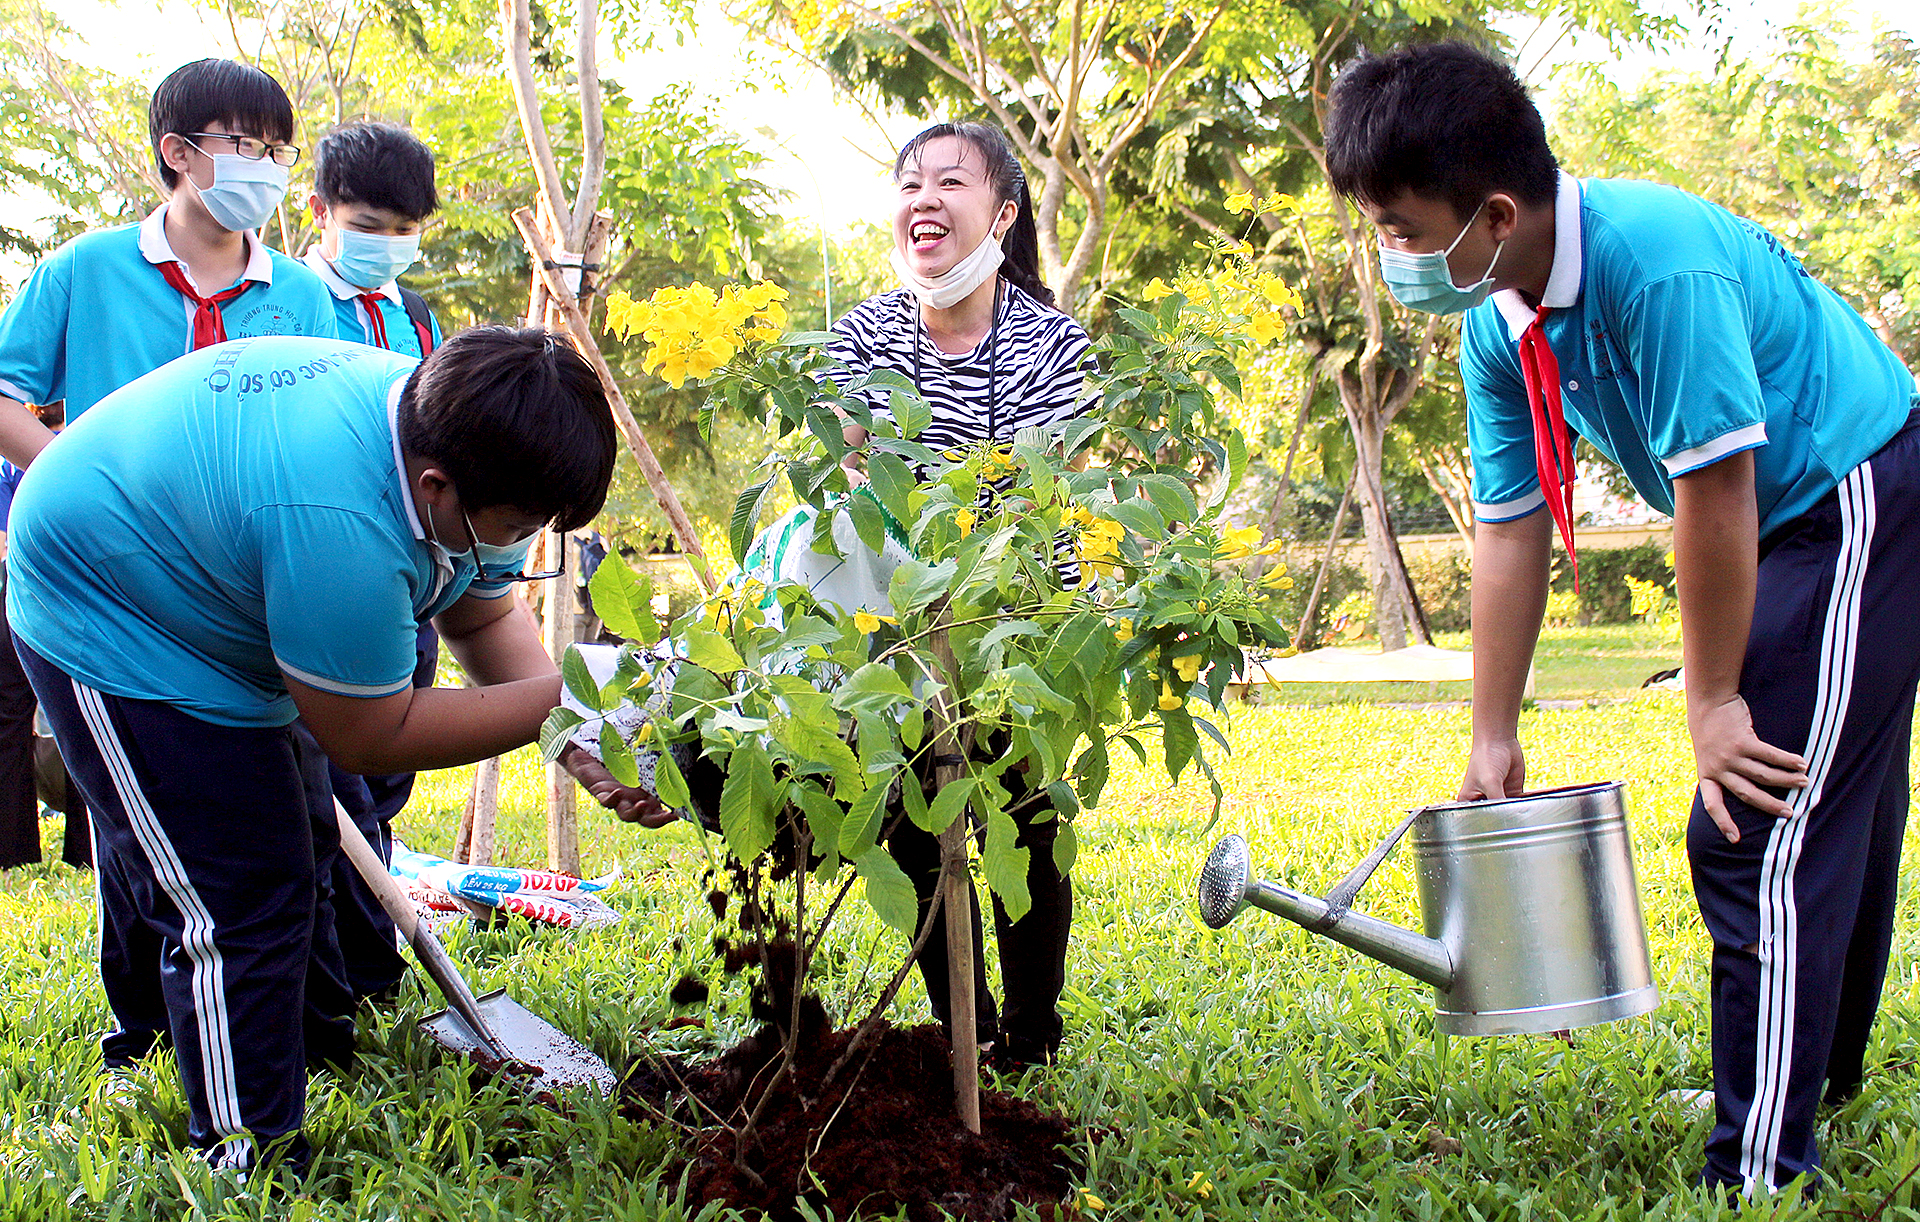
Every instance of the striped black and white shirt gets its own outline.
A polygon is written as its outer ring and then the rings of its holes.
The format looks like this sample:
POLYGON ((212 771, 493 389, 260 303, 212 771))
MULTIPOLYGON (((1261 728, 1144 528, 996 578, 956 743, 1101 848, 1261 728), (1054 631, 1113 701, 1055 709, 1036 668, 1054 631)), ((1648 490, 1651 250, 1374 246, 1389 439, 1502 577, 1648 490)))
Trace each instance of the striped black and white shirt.
MULTIPOLYGON (((912 381, 915 373, 914 341, 920 337, 920 394, 931 407, 931 425, 916 439, 937 452, 987 440, 1009 444, 1019 429, 1057 424, 1079 414, 1091 343, 1085 331, 1070 316, 1043 305, 1010 282, 1004 284, 997 326, 972 350, 954 355, 942 352, 916 323, 917 301, 907 289, 896 289, 867 299, 834 324, 835 337, 828 352, 857 373, 879 368, 892 369, 912 381), (991 355, 993 393, 989 402, 989 359, 991 355)), ((891 393, 881 385, 859 393, 877 413, 886 413, 891 393)))

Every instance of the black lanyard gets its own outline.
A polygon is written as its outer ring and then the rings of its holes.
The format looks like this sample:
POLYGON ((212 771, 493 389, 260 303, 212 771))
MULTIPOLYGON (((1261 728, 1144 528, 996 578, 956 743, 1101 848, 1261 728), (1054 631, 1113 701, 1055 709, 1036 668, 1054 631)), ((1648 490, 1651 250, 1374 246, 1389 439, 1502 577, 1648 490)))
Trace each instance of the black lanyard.
MULTIPOLYGON (((997 421, 995 417, 997 334, 1002 302, 1003 281, 996 276, 991 321, 986 341, 987 349, 987 442, 997 442, 997 421)), ((913 386, 924 400, 922 389, 922 358, 923 328, 922 309, 916 300, 914 313, 915 327, 913 350, 913 386)))

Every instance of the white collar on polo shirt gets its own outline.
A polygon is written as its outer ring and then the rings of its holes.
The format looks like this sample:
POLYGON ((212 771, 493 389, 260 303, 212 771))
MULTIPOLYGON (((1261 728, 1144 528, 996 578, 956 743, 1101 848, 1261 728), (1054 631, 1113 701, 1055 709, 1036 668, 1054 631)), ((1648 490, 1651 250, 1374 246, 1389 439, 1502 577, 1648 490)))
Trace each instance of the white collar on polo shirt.
MULTIPOLYGON (((205 295, 209 290, 195 283, 190 269, 173 251, 166 237, 164 218, 168 204, 162 203, 140 223, 138 244, 141 255, 149 262, 156 265, 178 261, 191 284, 205 295)), ((253 230, 242 234, 249 256, 241 279, 271 285, 273 277, 271 253, 253 230)), ((213 286, 212 292, 218 292, 230 286, 213 286)))
MULTIPOLYGON (((1578 299, 1582 285, 1583 261, 1581 222, 1581 187, 1578 179, 1561 170, 1555 201, 1555 239, 1552 265, 1540 303, 1543 307, 1560 309, 1572 306, 1578 299)), ((1527 305, 1517 290, 1507 289, 1495 293, 1492 298, 1509 328, 1510 338, 1517 341, 1537 315, 1535 308, 1527 305)))
POLYGON ((317 274, 336 298, 343 300, 354 300, 370 292, 398 304, 404 305, 396 279, 377 289, 369 290, 360 288, 345 281, 325 258, 316 244, 308 249, 303 260, 307 266, 317 274))

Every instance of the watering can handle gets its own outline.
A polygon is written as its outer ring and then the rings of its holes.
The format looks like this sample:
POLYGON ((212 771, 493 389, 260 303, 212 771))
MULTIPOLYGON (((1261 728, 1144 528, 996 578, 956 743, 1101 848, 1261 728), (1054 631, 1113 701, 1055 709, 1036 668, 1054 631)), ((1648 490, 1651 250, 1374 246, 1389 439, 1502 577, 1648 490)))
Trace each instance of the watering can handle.
POLYGON ((1331 888, 1323 897, 1327 907, 1326 914, 1307 926, 1315 932, 1323 934, 1340 922, 1350 909, 1359 892, 1384 859, 1403 837, 1425 808, 1412 810, 1370 853, 1331 888))

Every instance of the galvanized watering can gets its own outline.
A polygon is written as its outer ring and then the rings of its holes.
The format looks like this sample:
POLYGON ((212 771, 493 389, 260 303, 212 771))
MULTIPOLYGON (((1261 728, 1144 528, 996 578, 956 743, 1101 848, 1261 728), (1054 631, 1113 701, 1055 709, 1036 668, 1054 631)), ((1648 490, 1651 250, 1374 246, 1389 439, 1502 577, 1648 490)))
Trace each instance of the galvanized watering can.
POLYGON ((1508 799, 1444 804, 1417 809, 1323 898, 1253 877, 1247 842, 1234 834, 1218 843, 1201 872, 1197 896, 1204 923, 1221 929, 1247 904, 1275 913, 1424 981, 1436 989, 1436 1027, 1445 1033, 1467 1035, 1546 1032, 1606 1022, 1649 1012, 1657 1003, 1619 781, 1535 792, 1508 799), (1352 910, 1351 903, 1369 876, 1410 828, 1425 936, 1352 910))

